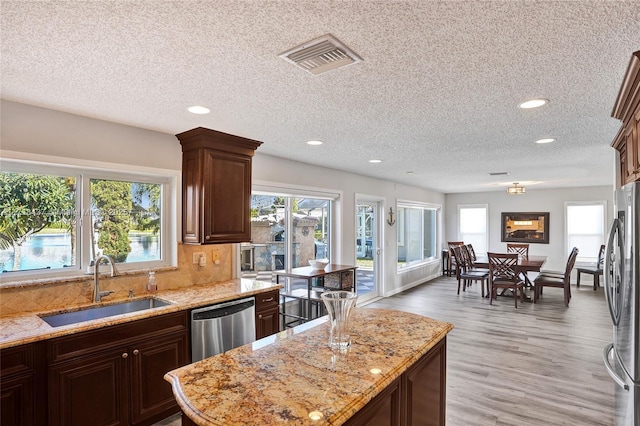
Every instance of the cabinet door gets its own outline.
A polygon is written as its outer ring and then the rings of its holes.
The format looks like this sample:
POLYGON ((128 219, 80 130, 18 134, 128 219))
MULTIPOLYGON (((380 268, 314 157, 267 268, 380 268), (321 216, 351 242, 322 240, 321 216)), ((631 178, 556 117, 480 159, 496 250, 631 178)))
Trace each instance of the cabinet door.
POLYGON ((193 151, 184 153, 182 166, 183 174, 183 189, 182 198, 183 208, 182 213, 183 235, 183 242, 188 243, 196 243, 200 242, 201 234, 201 202, 202 180, 201 159, 197 151, 193 151))
POLYGON ((626 147, 627 178, 626 182, 634 181, 636 178, 636 174, 638 171, 639 164, 638 157, 640 154, 638 151, 637 141, 634 141, 634 126, 630 124, 624 131, 624 143, 626 147))
POLYGON ((184 365, 188 364, 188 342, 186 332, 147 340, 131 346, 130 350, 131 374, 131 408, 132 424, 137 424, 145 420, 161 414, 165 417, 179 411, 178 407, 172 392, 171 385, 164 380, 164 375, 169 371, 184 365))
POLYGON ((255 296, 256 306, 255 305, 256 323, 256 339, 258 339, 271 335, 280 331, 279 304, 280 294, 278 289, 264 293, 260 293, 255 296))
POLYGON ((256 313, 256 340, 279 332, 279 306, 266 310, 256 313))
POLYGON ((25 345, 4 349, 0 353, 0 421, 0 425, 29 425, 34 424, 34 375, 33 371, 34 365, 34 350, 33 345, 25 345))
POLYGON ((251 238, 250 215, 251 180, 251 157, 205 149, 203 201, 204 205, 204 243, 215 243, 248 242, 251 238))
POLYGON ((635 155, 635 179, 638 180, 640 179, 640 106, 633 116, 632 116, 628 131, 624 133, 626 133, 625 137, 627 141, 627 144, 631 143, 634 147, 635 155))
POLYGON ((12 378, 7 380, 3 378, 0 384, 0 424, 3 426, 9 426, 30 425, 34 424, 33 411, 33 400, 32 396, 33 392, 33 375, 29 374, 12 378))
POLYGON ((401 400, 400 385, 401 381, 399 377, 387 387, 367 404, 363 409, 359 411, 345 423, 345 426, 399 426, 401 423, 401 400))
POLYGON ((49 367, 49 424, 64 426, 109 425, 129 425, 128 406, 127 375, 128 354, 125 350, 113 349, 109 351, 73 361, 63 362, 49 367))
POLYGON ((405 423, 409 426, 445 426, 445 419, 446 363, 446 341, 442 340, 410 368, 405 374, 405 383, 402 387, 406 390, 404 400, 407 405, 405 411, 407 418, 405 423))

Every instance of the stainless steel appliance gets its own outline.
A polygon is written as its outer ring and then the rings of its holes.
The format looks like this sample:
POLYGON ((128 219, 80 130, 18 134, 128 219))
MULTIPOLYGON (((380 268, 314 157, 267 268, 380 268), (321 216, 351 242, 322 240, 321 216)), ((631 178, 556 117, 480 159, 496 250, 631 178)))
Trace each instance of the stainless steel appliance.
POLYGON ((191 314, 192 363, 203 359, 255 341, 255 301, 253 297, 195 309, 191 314))
POLYGON ((640 185, 631 182, 615 192, 615 216, 608 239, 606 249, 604 280, 605 280, 605 293, 613 324, 613 342, 605 348, 603 356, 606 369, 617 384, 615 414, 617 426, 640 426, 640 295, 639 280, 640 266, 638 250, 640 249, 640 185))

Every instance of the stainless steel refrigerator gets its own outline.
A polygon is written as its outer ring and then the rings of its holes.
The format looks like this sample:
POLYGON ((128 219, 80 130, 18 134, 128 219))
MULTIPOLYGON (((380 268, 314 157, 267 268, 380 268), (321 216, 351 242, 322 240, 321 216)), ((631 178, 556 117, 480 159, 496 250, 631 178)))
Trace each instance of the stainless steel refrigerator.
POLYGON ((615 217, 607 241, 604 276, 606 298, 613 323, 613 342, 606 347, 603 355, 605 367, 617 385, 615 396, 615 410, 616 426, 640 426, 640 295, 639 280, 640 266, 638 249, 640 248, 640 185, 631 182, 615 192, 614 207, 615 217))

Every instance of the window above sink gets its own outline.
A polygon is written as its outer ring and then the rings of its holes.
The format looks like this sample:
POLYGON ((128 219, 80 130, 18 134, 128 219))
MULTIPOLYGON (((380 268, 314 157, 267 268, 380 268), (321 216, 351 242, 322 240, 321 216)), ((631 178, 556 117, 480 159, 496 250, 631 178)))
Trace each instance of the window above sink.
POLYGON ((39 279, 82 276, 91 271, 93 259, 100 254, 107 254, 115 258, 121 271, 151 269, 177 265, 175 239, 176 207, 172 202, 177 192, 177 171, 124 171, 30 162, 2 159, 0 177, 4 191, 0 199, 0 228, 5 236, 0 243, 0 274, 3 283, 39 279))

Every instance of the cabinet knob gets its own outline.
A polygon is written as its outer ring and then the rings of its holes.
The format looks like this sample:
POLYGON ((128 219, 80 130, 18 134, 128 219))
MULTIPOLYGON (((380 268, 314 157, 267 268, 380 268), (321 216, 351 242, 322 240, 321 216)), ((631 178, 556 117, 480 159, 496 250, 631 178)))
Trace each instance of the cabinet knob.
POLYGON ((206 237, 205 235, 205 240, 210 240, 211 237, 208 235, 206 237))
POLYGON ((262 319, 263 315, 262 317, 262 314, 259 314, 258 317, 260 319, 262 319))
POLYGON ((135 349, 133 352, 134 355, 138 355, 139 354, 139 350, 135 349))
POLYGON ((122 358, 127 358, 128 356, 128 352, 127 354, 126 352, 122 354, 122 358))

